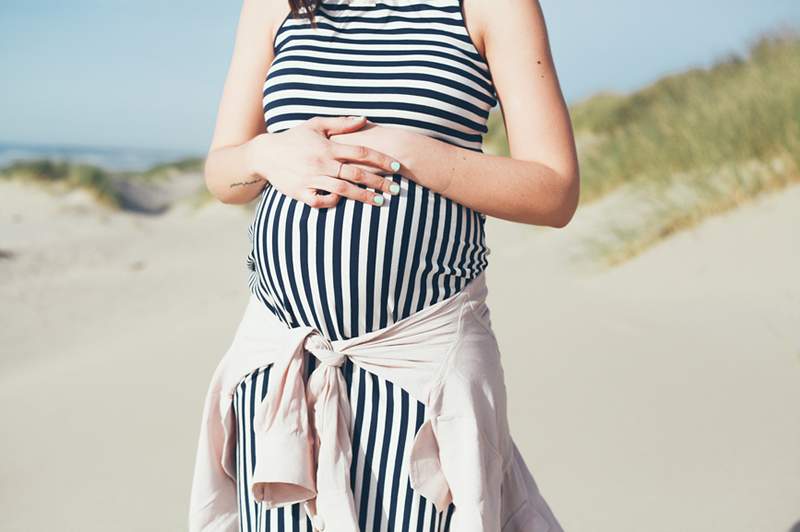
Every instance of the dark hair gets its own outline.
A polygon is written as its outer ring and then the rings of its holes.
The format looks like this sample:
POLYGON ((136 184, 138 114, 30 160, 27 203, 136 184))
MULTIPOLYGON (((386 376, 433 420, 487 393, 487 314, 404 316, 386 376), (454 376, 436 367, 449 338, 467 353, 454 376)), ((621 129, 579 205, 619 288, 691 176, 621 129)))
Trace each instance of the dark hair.
POLYGON ((292 18, 296 18, 302 15, 309 19, 312 28, 316 28, 315 13, 318 6, 317 0, 289 0, 289 4, 292 18))

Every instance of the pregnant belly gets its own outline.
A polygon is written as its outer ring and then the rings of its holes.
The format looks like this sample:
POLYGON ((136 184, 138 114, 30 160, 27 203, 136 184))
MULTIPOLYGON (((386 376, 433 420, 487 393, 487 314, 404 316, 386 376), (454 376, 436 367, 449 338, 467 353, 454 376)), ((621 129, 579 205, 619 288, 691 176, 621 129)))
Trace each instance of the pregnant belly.
POLYGON ((392 177, 401 187, 400 195, 388 196, 384 206, 369 205, 343 197, 334 207, 323 209, 312 208, 268 185, 260 197, 249 230, 252 246, 248 260, 251 290, 289 327, 305 325, 315 326, 332 340, 348 338, 387 326, 459 291, 486 267, 488 250, 485 244, 483 215, 411 181, 398 173, 392 177))

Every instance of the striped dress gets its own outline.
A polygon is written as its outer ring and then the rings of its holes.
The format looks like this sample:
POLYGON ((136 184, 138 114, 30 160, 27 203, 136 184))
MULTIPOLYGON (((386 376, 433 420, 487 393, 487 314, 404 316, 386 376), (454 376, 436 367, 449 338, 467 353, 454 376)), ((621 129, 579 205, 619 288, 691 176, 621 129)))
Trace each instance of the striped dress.
MULTIPOLYGON (((399 196, 387 196, 384 206, 368 205, 345 197, 328 209, 314 209, 268 185, 260 195, 248 233, 252 245, 246 260, 250 292, 289 327, 313 325, 332 340, 348 338, 385 327, 458 292, 487 267, 489 250, 484 239, 485 215, 449 199, 397 173, 390 177, 402 187, 399 196)), ((407 129, 480 153, 490 109, 498 102, 488 66, 475 47, 464 22, 461 0, 323 0, 316 10, 317 29, 313 29, 306 18, 286 17, 273 40, 275 55, 264 82, 263 100, 266 128, 269 133, 281 132, 316 116, 363 115, 376 124, 407 129)), ((430 502, 410 488, 406 454, 424 417, 425 405, 400 388, 346 361, 344 367, 352 410, 353 457, 351 480, 362 531, 446 531, 454 506, 438 514, 430 502)), ((234 398, 239 434, 237 453, 241 530, 313 530, 300 503, 269 511, 253 501, 245 486, 253 468, 252 408, 269 387, 269 366, 244 377, 234 398)), ((306 376, 315 368, 315 358, 309 354, 306 376)))

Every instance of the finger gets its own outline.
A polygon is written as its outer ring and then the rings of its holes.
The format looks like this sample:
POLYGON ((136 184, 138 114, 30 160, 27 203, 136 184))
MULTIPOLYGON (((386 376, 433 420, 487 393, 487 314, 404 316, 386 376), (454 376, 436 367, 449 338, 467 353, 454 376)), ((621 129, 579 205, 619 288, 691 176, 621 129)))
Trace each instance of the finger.
POLYGON ((387 178, 373 173, 360 166, 348 164, 342 164, 337 177, 344 179, 353 183, 362 184, 374 189, 376 191, 392 194, 399 194, 399 185, 394 182, 391 178, 387 178))
POLYGON ((314 129, 324 134, 328 137, 335 134, 346 133, 360 129, 367 123, 366 117, 362 116, 318 116, 309 120, 309 125, 314 129))
POLYGON ((319 176, 314 183, 314 186, 340 196, 345 197, 371 205, 377 206, 385 204, 385 198, 381 192, 366 189, 342 179, 335 178, 328 176, 319 176))
POLYGON ((399 171, 401 166, 399 162, 387 154, 363 145, 353 145, 331 141, 331 154, 335 159, 357 162, 373 166, 384 170, 389 173, 395 173, 399 171))
POLYGON ((333 193, 325 194, 320 194, 319 191, 313 188, 305 188, 301 193, 299 199, 311 207, 318 208, 327 208, 335 206, 341 197, 337 194, 333 193))

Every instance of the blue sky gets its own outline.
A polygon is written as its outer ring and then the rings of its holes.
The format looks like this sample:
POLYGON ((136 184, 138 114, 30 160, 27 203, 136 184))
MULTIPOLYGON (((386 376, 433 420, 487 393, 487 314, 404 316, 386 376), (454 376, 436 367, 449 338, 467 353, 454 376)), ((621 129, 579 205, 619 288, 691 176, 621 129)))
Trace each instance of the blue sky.
MULTIPOLYGON (((218 1, 108 0, 3 0, 0 4, 0 60, 4 73, 0 91, 0 142, 46 143, 176 149, 204 153, 210 141, 216 112, 233 44, 241 0, 218 1)), ((664 74, 695 66, 705 66, 729 52, 743 52, 760 33, 784 25, 800 27, 800 0, 618 0, 607 2, 584 0, 541 0, 559 76, 567 101, 573 102, 600 90, 632 91, 664 74)))

